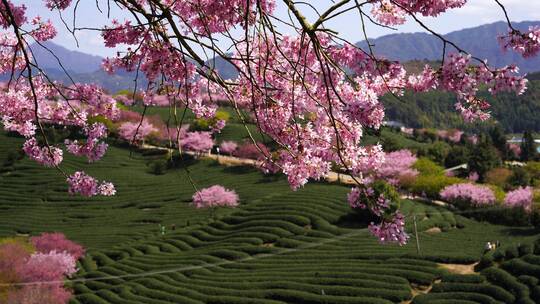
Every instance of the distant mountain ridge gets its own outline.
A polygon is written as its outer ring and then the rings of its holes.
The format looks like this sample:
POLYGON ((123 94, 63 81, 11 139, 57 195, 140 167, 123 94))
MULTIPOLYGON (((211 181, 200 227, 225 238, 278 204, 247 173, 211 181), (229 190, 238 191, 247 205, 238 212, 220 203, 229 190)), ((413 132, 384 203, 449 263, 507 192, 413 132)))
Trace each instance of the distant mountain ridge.
MULTIPOLYGON (((507 23, 503 22, 498 22, 471 28, 465 29, 449 33, 443 36, 448 40, 453 42, 461 48, 477 57, 488 60, 488 64, 498 67, 515 63, 519 67, 522 72, 533 72, 540 71, 540 56, 526 59, 522 58, 519 54, 510 50, 505 52, 497 41, 497 37, 507 33, 508 29, 507 23)), ((389 59, 402 61, 419 60, 441 60, 443 51, 443 44, 441 40, 433 35, 419 32, 421 33, 406 33, 392 34, 369 40, 373 50, 377 56, 383 56, 389 59)), ((526 22, 513 23, 514 27, 520 30, 526 30, 531 26, 535 26, 540 25, 540 21, 524 21, 526 22)), ((365 50, 369 49, 366 41, 362 41, 355 44, 365 50)), ((447 46, 447 52, 456 50, 451 46, 447 46)))
POLYGON ((76 74, 87 73, 91 73, 99 70, 104 57, 89 54, 74 50, 70 50, 64 47, 49 41, 39 44, 35 43, 31 45, 32 54, 36 62, 43 68, 47 70, 55 70, 62 71, 62 66, 68 71, 76 74), (59 65, 59 60, 63 64, 59 65))
MULTIPOLYGON (((45 42, 43 46, 36 44, 32 45, 32 53, 36 61, 53 79, 69 83, 70 79, 65 74, 58 61, 62 62, 62 65, 76 82, 94 83, 103 87, 111 92, 115 92, 122 89, 132 89, 135 85, 135 73, 119 72, 111 76, 101 70, 102 57, 68 49, 52 42, 45 42)), ((540 56, 524 59, 518 54, 512 51, 504 52, 497 41, 497 36, 507 33, 507 24, 502 21, 449 33, 443 36, 465 50, 480 58, 486 58, 490 64, 498 67, 514 63, 518 65, 522 72, 533 72, 540 71, 540 56)), ((437 61, 441 59, 443 48, 442 42, 436 37, 427 33, 402 33, 388 35, 369 40, 376 55, 403 62, 412 61, 437 61)), ((228 62, 219 57, 208 62, 208 66, 214 66, 225 79, 235 78, 238 74, 237 70, 228 62)), ((529 26, 540 25, 540 21, 527 21, 513 24, 518 29, 527 30, 529 26)), ((146 80, 139 75, 137 86, 143 88, 146 84, 146 80)), ((363 49, 367 49, 367 41, 361 41, 356 44, 363 49)), ((447 51, 451 51, 453 47, 448 47, 447 51)))

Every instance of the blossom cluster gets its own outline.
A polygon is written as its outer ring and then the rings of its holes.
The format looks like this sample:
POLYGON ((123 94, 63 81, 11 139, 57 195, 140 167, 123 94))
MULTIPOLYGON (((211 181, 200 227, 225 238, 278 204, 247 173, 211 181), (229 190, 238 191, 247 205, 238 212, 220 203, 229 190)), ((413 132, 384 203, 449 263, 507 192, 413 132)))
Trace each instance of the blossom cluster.
POLYGON ((104 181, 100 183, 94 178, 81 171, 78 171, 68 177, 67 182, 69 186, 69 194, 75 194, 77 193, 89 197, 97 195, 111 196, 116 194, 116 190, 113 184, 109 182, 104 181))
POLYGON ((66 252, 72 256, 77 260, 81 258, 84 254, 84 248, 80 245, 66 238, 64 234, 56 232, 52 233, 43 233, 38 236, 31 237, 30 240, 33 246, 40 252, 52 252, 50 251, 66 252))
POLYGON ((107 130, 106 126, 102 123, 95 123, 90 126, 85 128, 84 132, 87 134, 87 138, 85 143, 81 143, 77 140, 72 141, 66 138, 65 143, 67 151, 75 155, 80 156, 86 156, 89 162, 93 162, 101 159, 106 152, 108 145, 104 142, 100 142, 100 139, 107 136, 107 130))
POLYGON ((376 193, 372 187, 367 187, 363 188, 355 187, 348 193, 347 199, 351 208, 359 208, 364 209, 369 208, 372 213, 378 216, 382 216, 385 210, 389 207, 391 202, 387 199, 383 193, 376 193))
POLYGON ((233 0, 225 1, 215 0, 193 1, 187 1, 165 0, 164 4, 170 7, 177 16, 181 16, 186 19, 186 24, 190 24, 198 31, 207 34, 218 33, 226 31, 235 25, 239 25, 246 27, 255 21, 257 10, 259 9, 266 13, 271 13, 275 5, 274 0, 262 0, 258 1, 240 0, 233 0))
POLYGON ((432 0, 428 1, 424 0, 395 0, 391 1, 387 0, 377 0, 373 2, 372 13, 377 21, 385 25, 399 25, 404 23, 408 14, 414 14, 418 13, 424 16, 436 16, 452 8, 458 8, 464 5, 468 1, 464 0, 432 0))
POLYGON ((372 222, 368 227, 369 231, 378 238, 381 243, 396 243, 400 245, 405 245, 410 237, 405 231, 405 221, 404 217, 400 212, 396 212, 390 220, 384 220, 380 223, 376 224, 372 222))
POLYGON ((227 207, 234 207, 238 206, 238 202, 239 198, 234 190, 229 190, 220 185, 215 185, 210 187, 202 189, 193 194, 192 201, 193 199, 193 205, 197 208, 227 207))
POLYGON ((504 49, 512 49, 517 52, 521 54, 524 58, 536 56, 540 50, 540 26, 531 26, 528 31, 523 33, 512 28, 507 35, 501 36, 499 38, 500 43, 504 49))
POLYGON ((511 191, 507 193, 504 200, 504 204, 509 207, 522 207, 525 211, 529 212, 532 210, 533 192, 532 187, 519 187, 518 189, 511 191))
POLYGON ((496 200, 495 196, 493 192, 489 187, 477 185, 470 183, 464 183, 462 184, 456 184, 445 187, 440 193, 440 197, 445 200, 454 203, 466 203, 476 207, 489 205, 493 205, 496 200))

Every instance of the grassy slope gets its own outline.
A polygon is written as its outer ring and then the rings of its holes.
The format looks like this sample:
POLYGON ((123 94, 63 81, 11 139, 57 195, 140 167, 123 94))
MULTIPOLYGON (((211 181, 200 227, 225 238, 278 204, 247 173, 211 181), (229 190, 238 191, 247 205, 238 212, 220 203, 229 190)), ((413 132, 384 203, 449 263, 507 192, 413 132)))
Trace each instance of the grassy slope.
MULTIPOLYGON (((119 192, 116 197, 88 199, 66 195, 66 185, 56 171, 40 167, 25 159, 10 167, 4 167, 0 176, 0 237, 19 232, 35 234, 44 231, 60 231, 89 248, 89 254, 83 262, 79 278, 87 278, 114 275, 131 275, 160 270, 169 271, 164 273, 104 281, 100 280, 73 284, 77 294, 75 303, 360 303, 393 303, 411 298, 410 283, 428 284, 443 274, 432 261, 472 262, 480 258, 483 245, 486 241, 498 239, 505 245, 526 242, 536 237, 531 231, 475 222, 453 214, 440 208, 407 201, 402 206, 406 215, 417 214, 420 232, 436 225, 446 231, 438 234, 420 233, 422 256, 417 256, 414 240, 405 246, 380 246, 363 227, 352 228, 345 224, 350 211, 345 202, 347 187, 314 182, 298 192, 291 192, 283 177, 266 177, 250 168, 225 168, 208 161, 200 161, 189 167, 198 187, 219 183, 236 190, 241 198, 241 207, 234 210, 220 210, 217 221, 209 220, 209 211, 192 209, 188 204, 193 191, 184 170, 175 170, 161 176, 147 174, 144 160, 136 153, 131 159, 129 151, 113 147, 102 161, 88 166, 80 159, 67 157, 65 168, 69 173, 80 166, 95 176, 115 182, 119 192), (158 235, 157 223, 178 225, 175 232, 168 230, 164 237, 158 235), (194 265, 208 265, 199 269, 185 269, 194 265)), ((0 135, 0 165, 8 152, 20 144, 22 140, 0 135)))

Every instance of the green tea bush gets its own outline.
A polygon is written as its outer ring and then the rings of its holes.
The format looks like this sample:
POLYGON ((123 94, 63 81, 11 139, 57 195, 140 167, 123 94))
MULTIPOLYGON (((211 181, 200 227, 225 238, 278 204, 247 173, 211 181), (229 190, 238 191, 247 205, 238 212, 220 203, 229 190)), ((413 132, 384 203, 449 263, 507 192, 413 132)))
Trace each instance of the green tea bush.
POLYGON ((463 181, 462 179, 454 177, 450 177, 443 175, 426 175, 420 174, 412 184, 410 190, 413 194, 421 195, 425 194, 427 197, 435 199, 439 197, 439 194, 441 190, 450 185, 462 183, 463 181))
POLYGON ((529 290, 527 286, 517 281, 517 279, 507 272, 501 269, 495 267, 491 267, 483 270, 481 273, 491 283, 500 286, 504 289, 512 293, 517 299, 529 297, 529 290))

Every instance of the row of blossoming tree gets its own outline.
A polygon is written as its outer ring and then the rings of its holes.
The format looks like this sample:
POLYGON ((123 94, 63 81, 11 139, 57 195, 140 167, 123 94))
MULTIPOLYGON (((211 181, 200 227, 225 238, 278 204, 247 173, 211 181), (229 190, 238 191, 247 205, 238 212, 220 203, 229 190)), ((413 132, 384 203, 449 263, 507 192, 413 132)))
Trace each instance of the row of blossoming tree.
MULTIPOLYGON (((371 178, 385 162, 381 146, 362 147, 362 136, 366 129, 381 127, 385 110, 378 97, 386 94, 401 95, 406 89, 421 92, 437 89, 456 93, 456 108, 467 121, 489 118, 489 104, 476 95, 479 87, 487 87, 492 94, 504 91, 522 93, 526 88, 526 81, 514 66, 496 68, 466 52, 452 42, 425 26, 420 17, 436 17, 445 12, 466 5, 467 0, 345 0, 329 2, 326 8, 317 12, 314 21, 305 17, 314 6, 290 0, 211 0, 201 1, 149 0, 111 0, 111 4, 129 13, 131 20, 116 21, 99 29, 106 47, 128 46, 103 62, 104 69, 111 73, 121 69, 145 75, 148 85, 141 95, 146 108, 159 103, 154 96, 166 95, 171 108, 188 107, 199 117, 211 118, 216 114, 217 102, 210 96, 223 95, 242 121, 246 120, 239 107, 248 108, 259 130, 271 138, 280 149, 271 157, 265 154, 263 160, 287 175, 291 188, 296 190, 312 179, 320 179, 336 164, 356 178, 357 185, 349 197, 357 197, 381 220, 370 229, 386 241, 403 243, 403 215, 383 199, 373 196, 370 186, 371 178), (438 37, 444 46, 440 67, 427 67, 417 75, 408 74, 400 63, 382 58, 343 39, 328 23, 353 13, 359 21, 359 32, 366 37, 365 22, 388 27, 399 26, 409 18, 438 37), (224 80, 213 67, 213 60, 200 54, 216 54, 235 67, 239 74, 236 79, 224 80), (286 21, 275 14, 278 4, 288 10, 290 18, 286 21), (219 47, 215 40, 228 41, 232 53, 219 47), (206 92, 209 98, 200 98, 206 92)), ((66 141, 68 152, 96 161, 105 153, 107 131, 103 124, 93 122, 96 116, 116 120, 119 112, 116 102, 95 85, 53 82, 33 59, 30 44, 34 41, 41 43, 55 37, 57 30, 51 22, 27 14, 25 4, 15 4, 10 0, 0 0, 0 73, 10 73, 10 79, 0 93, 0 115, 5 129, 17 132, 27 138, 23 148, 28 157, 65 175, 70 192, 89 196, 115 194, 112 183, 99 181, 83 172, 65 172, 62 167, 63 151, 61 146, 50 144, 45 125, 78 126, 86 139, 66 141)), ((540 29, 534 28, 524 33, 515 30, 508 19, 509 33, 499 38, 502 45, 527 57, 538 54, 540 29)), ((60 12, 75 7, 78 1, 64 0, 26 1, 33 6, 42 4, 51 10, 60 12)), ((75 33, 82 29, 75 25, 69 31, 75 33)))

